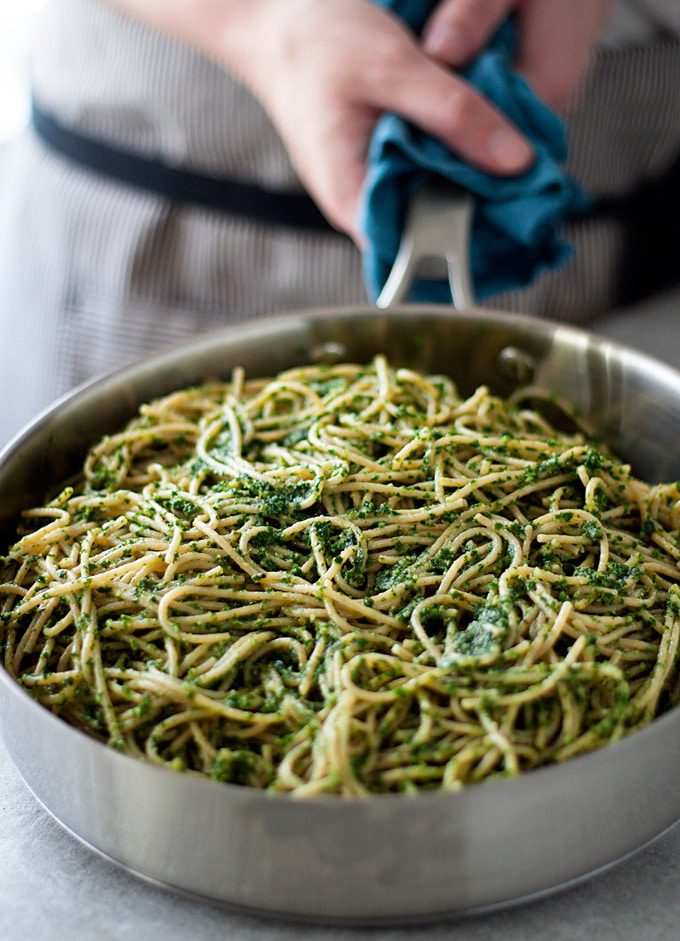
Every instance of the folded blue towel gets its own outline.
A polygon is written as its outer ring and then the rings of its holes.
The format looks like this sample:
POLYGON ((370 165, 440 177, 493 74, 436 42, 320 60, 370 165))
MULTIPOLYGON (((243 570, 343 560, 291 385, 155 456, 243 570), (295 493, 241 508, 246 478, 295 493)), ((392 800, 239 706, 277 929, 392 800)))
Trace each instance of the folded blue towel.
MULTIPOLYGON (((364 276, 369 295, 374 301, 384 285, 396 257, 409 201, 416 188, 433 173, 474 194, 477 198, 471 244, 472 277, 477 299, 529 284, 542 270, 560 265, 571 255, 571 248, 560 239, 559 229, 565 218, 586 206, 589 200, 560 167, 568 155, 564 123, 536 97, 525 81, 512 70, 515 46, 514 22, 507 20, 487 48, 462 73, 466 80, 496 105, 530 140, 536 153, 533 165, 522 175, 507 177, 495 176, 470 166, 437 140, 395 114, 384 114, 378 121, 370 143, 361 224, 367 242, 364 252, 364 276)), ((437 0, 374 0, 402 18, 417 34, 421 31, 437 0)), ((450 303, 450 290, 444 281, 418 280, 412 289, 411 300, 450 303)))

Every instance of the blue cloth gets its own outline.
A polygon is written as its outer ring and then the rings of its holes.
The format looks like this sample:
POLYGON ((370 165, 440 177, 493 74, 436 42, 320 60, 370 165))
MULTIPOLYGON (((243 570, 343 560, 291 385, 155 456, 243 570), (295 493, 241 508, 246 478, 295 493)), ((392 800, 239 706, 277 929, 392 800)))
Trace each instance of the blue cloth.
MULTIPOLYGON (((378 121, 370 143, 361 224, 367 242, 364 251, 364 277, 369 295, 374 301, 386 281, 397 253, 409 201, 417 186, 434 173, 475 194, 477 199, 471 242, 471 269, 477 299, 530 284, 542 270, 560 265, 571 255, 571 248, 560 238, 559 229, 565 218, 588 205, 588 199, 560 167, 568 155, 564 123, 536 97, 525 81, 512 70, 515 46, 514 22, 507 20, 489 45, 461 75, 480 91, 524 133, 535 149, 535 161, 523 175, 507 177, 495 176, 470 166, 437 140, 395 114, 384 114, 378 121)), ((400 17, 419 34, 437 0, 374 0, 400 17)), ((446 282, 420 280, 414 285, 411 300, 450 303, 450 291, 446 282)))

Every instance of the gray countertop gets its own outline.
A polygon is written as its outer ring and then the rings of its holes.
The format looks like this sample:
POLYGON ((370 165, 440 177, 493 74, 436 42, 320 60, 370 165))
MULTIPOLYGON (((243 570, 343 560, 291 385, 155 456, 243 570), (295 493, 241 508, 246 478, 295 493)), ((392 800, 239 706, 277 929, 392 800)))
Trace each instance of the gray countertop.
MULTIPOLYGON (((589 939, 625 941, 677 939, 680 935, 680 826, 674 827, 646 849, 594 879, 552 897, 501 912, 427 927, 378 929, 372 931, 294 925, 226 912, 210 905, 185 898, 144 883, 91 852, 65 833, 36 802, 24 785, 5 750, 0 743, 0 940, 9 941, 30 938, 34 941, 139 939, 143 941, 185 939, 217 939, 283 941, 318 939, 357 939, 369 936, 376 941, 460 939, 486 941, 521 939, 589 939)), ((675 291, 601 321, 597 330, 680 367, 680 330, 675 322, 680 315, 680 292, 675 291)))
POLYGON ((376 929, 345 929, 304 926, 231 913, 146 884, 88 850, 60 828, 27 791, 4 748, 0 745, 0 937, 5 941, 63 941, 123 941, 177 941, 188 938, 203 941, 214 939, 280 941, 352 941, 369 936, 375 941, 464 939, 468 941, 511 941, 523 939, 630 941, 677 939, 680 932, 680 826, 675 827, 640 853, 598 877, 550 898, 492 914, 427 927, 376 929))

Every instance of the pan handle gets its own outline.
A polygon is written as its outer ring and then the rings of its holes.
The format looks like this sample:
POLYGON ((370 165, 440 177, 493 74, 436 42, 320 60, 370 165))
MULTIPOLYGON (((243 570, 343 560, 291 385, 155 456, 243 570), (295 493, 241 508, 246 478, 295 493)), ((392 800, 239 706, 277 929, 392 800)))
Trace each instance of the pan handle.
POLYGON ((434 277, 447 276, 450 285, 453 305, 456 309, 469 309, 475 306, 470 270, 469 243, 475 201, 470 194, 442 181, 430 179, 415 192, 410 204, 400 246, 391 271, 375 303, 383 310, 408 300, 413 281, 417 276, 434 277))

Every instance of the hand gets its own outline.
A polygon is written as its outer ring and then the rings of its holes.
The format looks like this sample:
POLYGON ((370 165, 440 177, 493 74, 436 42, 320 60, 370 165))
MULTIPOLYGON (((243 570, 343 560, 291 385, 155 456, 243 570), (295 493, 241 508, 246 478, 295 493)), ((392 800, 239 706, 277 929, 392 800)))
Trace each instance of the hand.
POLYGON ((505 16, 515 10, 520 22, 519 68, 541 97, 557 108, 565 108, 586 66, 591 46, 611 0, 442 0, 428 21, 422 45, 396 17, 367 0, 108 0, 124 10, 192 44, 237 74, 265 105, 285 144, 298 174, 330 221, 360 242, 357 220, 368 143, 377 118, 383 110, 396 112, 439 139, 473 165, 495 174, 517 174, 532 163, 532 147, 506 119, 449 68, 464 65, 487 41, 505 16))
POLYGON ((611 0, 442 0, 431 16, 423 33, 423 46, 436 60, 453 67, 463 67, 486 45, 503 20, 513 11, 517 14, 519 30, 519 51, 517 67, 539 97, 556 110, 566 112, 573 102, 575 92, 586 69, 593 44, 612 5, 611 0))
POLYGON ((227 60, 265 105, 288 150, 298 174, 331 222, 360 240, 357 219, 369 137, 381 111, 395 111, 446 143, 451 149, 485 171, 508 175, 525 170, 532 160, 532 148, 504 117, 458 76, 426 54, 414 36, 395 17, 366 0, 260 0, 249 7, 240 31, 231 28, 227 60), (259 10, 259 28, 254 28, 255 10, 259 10))

